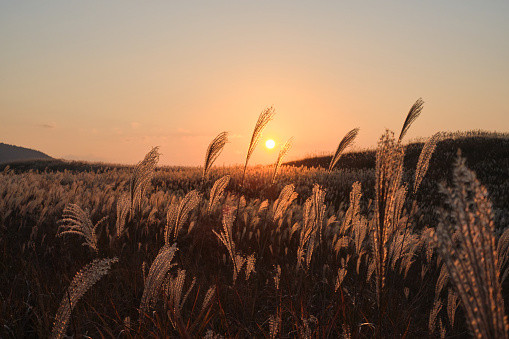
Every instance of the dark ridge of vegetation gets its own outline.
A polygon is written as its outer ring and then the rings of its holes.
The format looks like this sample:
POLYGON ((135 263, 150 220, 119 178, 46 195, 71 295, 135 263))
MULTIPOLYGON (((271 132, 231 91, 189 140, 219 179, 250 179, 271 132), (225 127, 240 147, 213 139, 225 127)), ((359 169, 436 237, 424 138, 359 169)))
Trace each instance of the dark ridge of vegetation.
POLYGON ((3 171, 7 166, 17 174, 30 171, 49 172, 58 172, 69 171, 77 173, 93 171, 94 172, 103 171, 111 169, 120 169, 133 167, 129 165, 90 162, 84 161, 71 161, 51 158, 47 160, 34 159, 28 160, 22 160, 9 163, 0 164, 0 171, 3 171))
POLYGON ((3 143, 0 143, 0 164, 9 163, 18 161, 37 160, 49 160, 53 158, 42 152, 35 150, 27 148, 11 145, 3 143))
MULTIPOLYGON (((438 190, 439 183, 445 182, 451 185, 452 173, 452 166, 457 156, 459 150, 467 162, 467 166, 476 173, 479 180, 488 189, 489 195, 494 207, 496 224, 503 229, 509 220, 509 137, 505 134, 472 131, 447 135, 439 142, 430 162, 428 172, 424 178, 421 189, 417 194, 417 202, 425 199, 429 208, 423 220, 425 224, 432 225, 436 218, 434 210, 442 204, 442 197, 438 190)), ((375 150, 366 150, 368 151, 346 153, 338 160, 337 169, 350 170, 373 169, 375 165, 375 150)), ((424 142, 409 143, 406 147, 404 166, 406 181, 412 183, 418 161, 424 142)), ((289 166, 327 169, 331 160, 332 156, 321 156, 284 163, 289 166)), ((370 187, 363 187, 367 196, 371 195, 370 187)))
MULTIPOLYGON (((446 136, 438 143, 437 148, 433 157, 439 156, 442 161, 447 161, 447 167, 450 171, 450 165, 456 156, 458 148, 462 151, 462 156, 466 158, 469 166, 473 169, 480 164, 494 160, 500 161, 509 162, 509 139, 504 133, 499 136, 483 136, 482 134, 477 136, 453 137, 446 136)), ((374 149, 357 152, 346 153, 339 159, 337 168, 354 170, 361 169, 374 168, 375 164, 376 151, 374 149)), ((310 168, 320 168, 327 169, 333 156, 329 156, 320 156, 285 162, 284 165, 298 167, 302 166, 310 168)), ((406 146, 405 163, 405 168, 415 168, 424 142, 411 143, 406 146)))

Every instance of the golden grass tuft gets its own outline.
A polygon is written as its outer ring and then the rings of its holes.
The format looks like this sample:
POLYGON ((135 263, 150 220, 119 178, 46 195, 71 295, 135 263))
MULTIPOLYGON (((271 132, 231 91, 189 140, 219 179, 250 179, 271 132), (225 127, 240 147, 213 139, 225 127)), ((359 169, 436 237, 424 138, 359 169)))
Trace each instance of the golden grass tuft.
POLYGON ((447 268, 450 279, 456 289, 472 335, 477 338, 507 338, 508 323, 504 312, 497 251, 495 244, 494 227, 491 206, 486 188, 480 184, 474 173, 467 168, 464 159, 458 156, 453 175, 453 187, 449 188, 441 186, 441 190, 446 196, 446 201, 451 209, 442 211, 438 225, 433 239, 438 249, 439 254, 447 268))

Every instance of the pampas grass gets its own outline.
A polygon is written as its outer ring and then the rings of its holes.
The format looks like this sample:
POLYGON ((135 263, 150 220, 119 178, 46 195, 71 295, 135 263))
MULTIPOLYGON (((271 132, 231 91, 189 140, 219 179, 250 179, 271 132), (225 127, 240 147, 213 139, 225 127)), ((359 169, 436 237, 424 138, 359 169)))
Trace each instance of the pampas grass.
POLYGON ((449 188, 441 186, 441 192, 445 194, 450 209, 443 211, 433 239, 459 297, 472 335, 477 338, 508 338, 507 333, 508 328, 507 319, 504 312, 504 307, 498 262, 498 256, 495 244, 494 228, 491 207, 486 188, 481 185, 473 172, 466 167, 464 159, 458 156, 453 175, 453 187, 449 188))
POLYGON ((93 225, 88 212, 83 210, 78 205, 72 204, 64 208, 63 219, 60 220, 61 225, 57 234, 58 237, 68 234, 76 234, 84 237, 86 239, 82 246, 88 246, 97 253, 98 251, 96 229, 98 225, 106 219, 106 217, 97 222, 95 226, 93 225))
POLYGON ((210 214, 219 203, 220 199, 223 197, 225 188, 226 188, 230 180, 230 175, 226 175, 221 178, 215 181, 214 185, 213 186, 210 191, 210 195, 209 202, 207 209, 207 213, 210 214))
POLYGON ((294 184, 289 184, 282 189, 278 198, 274 203, 273 208, 273 221, 276 222, 282 218, 284 213, 294 200, 298 197, 298 193, 294 192, 295 188, 294 184))
POLYGON ((117 207, 116 205, 117 210, 116 231, 116 235, 118 239, 124 232, 125 230, 126 219, 130 210, 129 194, 123 194, 119 199, 117 202, 117 207))
POLYGON ((438 142, 440 141, 442 134, 441 132, 437 132, 430 138, 427 141, 423 147, 419 157, 418 163, 416 169, 414 184, 413 192, 415 195, 428 169, 429 163, 430 160, 438 142))
POLYGON ((351 146, 355 139, 359 131, 359 128, 354 128, 345 135, 339 144, 335 153, 331 160, 328 170, 329 175, 332 171, 332 170, 340 158, 343 152, 347 147, 351 146))
POLYGON ((111 259, 97 259, 84 267, 75 275, 60 304, 53 327, 52 334, 52 338, 63 338, 65 335, 71 313, 76 304, 87 291, 92 286, 103 276, 109 272, 112 264, 117 262, 118 258, 115 257, 111 259))
POLYGON ((190 212, 200 203, 202 196, 203 195, 196 190, 194 190, 186 194, 186 195, 179 204, 172 204, 169 209, 167 213, 167 222, 165 230, 165 244, 169 244, 170 240, 171 233, 173 233, 175 238, 177 237, 179 232, 181 228, 187 220, 190 212))
POLYGON ((141 203, 141 199, 145 190, 149 185, 153 175, 154 170, 159 160, 159 147, 153 147, 151 151, 147 153, 144 159, 138 163, 135 167, 129 183, 130 195, 131 211, 135 208, 139 208, 141 203))
POLYGON ((151 306, 156 302, 156 298, 159 292, 163 282, 169 270, 176 265, 171 263, 175 254, 178 250, 176 242, 171 246, 167 244, 162 247, 150 268, 149 273, 145 282, 139 310, 141 316, 146 314, 151 306))
POLYGON ((253 132, 251 140, 249 145, 244 168, 244 175, 249 161, 249 160, 261 137, 262 133, 266 126, 273 118, 275 114, 275 111, 273 107, 269 107, 262 111, 258 119, 253 132))
POLYGON ((208 176, 210 169, 217 158, 218 158, 227 142, 228 142, 228 132, 221 132, 209 145, 206 152, 204 165, 202 177, 202 180, 205 180, 208 176))
POLYGON ((281 148, 275 165, 274 172, 272 178, 272 183, 276 182, 275 181, 276 176, 284 158, 290 149, 292 145, 293 141, 293 137, 292 136, 281 148))
POLYGON ((395 143, 393 132, 387 131, 380 140, 376 156, 376 166, 375 173, 376 177, 375 196, 375 226, 373 234, 373 251, 376 268, 377 292, 378 305, 381 306, 381 300, 385 282, 385 275, 387 260, 387 253, 389 237, 397 225, 399 216, 397 206, 401 199, 398 198, 401 187, 401 181, 403 164, 404 152, 403 148, 400 143, 395 143))
POLYGON ((419 116, 423 108, 424 101, 420 97, 412 106, 406 118, 399 136, 398 141, 399 142, 401 142, 411 125, 419 116))

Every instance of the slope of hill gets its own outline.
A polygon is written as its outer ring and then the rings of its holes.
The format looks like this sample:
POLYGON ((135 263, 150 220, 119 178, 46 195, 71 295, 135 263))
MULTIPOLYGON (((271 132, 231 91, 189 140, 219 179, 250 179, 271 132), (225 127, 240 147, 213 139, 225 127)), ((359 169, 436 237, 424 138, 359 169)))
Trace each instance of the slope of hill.
POLYGON ((39 151, 22 147, 0 143, 0 163, 9 163, 18 161, 37 160, 49 160, 53 159, 53 158, 39 151))

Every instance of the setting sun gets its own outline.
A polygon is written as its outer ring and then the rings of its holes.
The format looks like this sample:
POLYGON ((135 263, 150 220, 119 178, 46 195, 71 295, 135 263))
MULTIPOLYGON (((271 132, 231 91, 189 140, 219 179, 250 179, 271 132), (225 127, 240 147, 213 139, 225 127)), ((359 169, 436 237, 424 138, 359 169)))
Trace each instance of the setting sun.
POLYGON ((268 140, 267 140, 265 144, 267 148, 271 149, 274 148, 275 144, 274 140, 270 139, 268 140))

